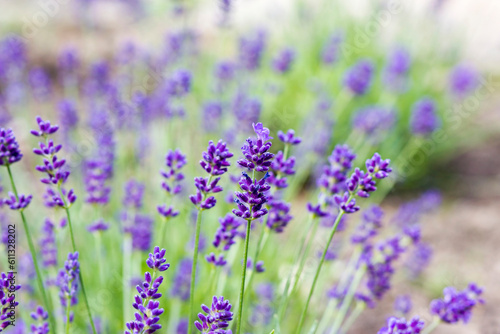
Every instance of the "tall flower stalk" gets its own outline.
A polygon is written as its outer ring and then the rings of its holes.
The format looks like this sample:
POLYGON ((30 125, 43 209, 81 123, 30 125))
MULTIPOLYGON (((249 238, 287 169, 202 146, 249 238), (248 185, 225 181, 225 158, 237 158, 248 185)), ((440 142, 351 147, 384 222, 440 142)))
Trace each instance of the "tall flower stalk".
POLYGON ((10 198, 5 202, 14 210, 18 210, 20 214, 28 243, 36 274, 37 283, 41 293, 44 304, 50 315, 49 321, 52 328, 56 328, 55 323, 54 316, 52 312, 52 307, 49 303, 42 279, 42 275, 40 269, 35 248, 27 221, 23 211, 28 205, 31 200, 31 195, 27 196, 18 193, 14 180, 10 166, 15 163, 21 160, 23 156, 19 148, 19 145, 13 133, 12 129, 8 129, 0 128, 0 166, 5 166, 7 170, 9 177, 13 193, 10 194, 10 198))
POLYGON ((370 194, 376 190, 376 183, 375 179, 382 179, 387 177, 392 170, 389 166, 390 160, 382 160, 379 154, 375 152, 374 156, 366 161, 367 172, 363 172, 358 167, 346 182, 346 190, 343 195, 334 195, 333 200, 339 210, 337 217, 335 221, 314 276, 313 282, 309 292, 305 307, 300 318, 296 333, 299 334, 306 316, 310 302, 316 286, 324 261, 332 240, 337 230, 339 223, 344 215, 357 212, 360 208, 356 204, 356 197, 368 198, 370 194))
POLYGON ((269 136, 269 129, 265 128, 260 122, 252 126, 258 138, 248 138, 245 145, 242 146, 243 159, 238 160, 238 164, 243 167, 252 172, 252 178, 244 171, 238 183, 240 187, 241 191, 236 193, 236 200, 237 208, 233 209, 233 213, 237 216, 247 221, 244 250, 244 255, 242 263, 242 277, 239 298, 239 303, 237 321, 237 334, 241 333, 241 326, 244 301, 245 285, 248 257, 248 250, 252 221, 260 218, 267 214, 268 210, 264 206, 268 200, 266 193, 270 190, 270 186, 266 181, 270 175, 268 172, 271 166, 274 154, 268 152, 272 145, 270 141, 273 138, 269 136), (255 172, 266 172, 265 176, 259 179, 256 178, 255 172))
MULTIPOLYGON (((44 121, 41 117, 37 117, 38 130, 31 130, 32 135, 44 139, 44 142, 40 142, 38 148, 33 149, 33 153, 43 157, 43 164, 36 167, 37 170, 45 175, 39 180, 48 186, 45 196, 47 207, 63 208, 66 214, 67 221, 69 228, 73 252, 77 254, 77 249, 74 236, 73 226, 69 209, 77 198, 72 189, 67 190, 63 187, 71 172, 65 168, 66 164, 66 160, 57 158, 57 153, 62 149, 62 145, 58 144, 54 144, 53 140, 48 138, 52 134, 56 133, 59 128, 57 125, 51 125, 49 121, 44 121)), ((81 271, 78 273, 86 307, 93 333, 96 334, 95 326, 93 321, 81 271)))
POLYGON ((213 208, 216 204, 216 199, 212 194, 220 192, 224 189, 218 184, 220 180, 220 176, 227 172, 227 168, 231 165, 228 159, 234 155, 228 149, 225 143, 219 140, 217 144, 210 140, 207 150, 201 154, 203 159, 200 162, 201 167, 209 174, 209 178, 197 177, 194 179, 197 190, 196 194, 190 196, 190 200, 194 204, 198 211, 197 213, 195 239, 192 266, 190 288, 190 305, 188 329, 188 333, 190 333, 193 325, 194 307, 194 289, 196 277, 196 272, 199 249, 199 245, 202 211, 213 208))

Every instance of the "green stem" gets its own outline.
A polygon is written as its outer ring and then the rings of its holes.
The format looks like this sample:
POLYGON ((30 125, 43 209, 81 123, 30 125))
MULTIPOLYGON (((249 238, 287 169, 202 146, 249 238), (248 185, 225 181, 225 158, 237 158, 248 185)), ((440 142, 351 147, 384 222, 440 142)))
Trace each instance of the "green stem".
POLYGON ((102 236, 101 231, 97 231, 96 236, 95 234, 96 240, 96 244, 95 242, 96 247, 96 251, 98 258, 98 266, 100 282, 102 288, 104 288, 104 272, 102 264, 103 260, 103 254, 102 249, 103 251, 102 242, 102 236))
POLYGON ((67 299, 66 316, 66 320, 65 333, 68 334, 69 334, 70 322, 70 299, 67 299))
MULTIPOLYGON (((93 334, 96 334, 96 331, 91 312, 86 292, 83 278, 82 274, 82 270, 80 270, 79 275, 80 282, 85 303, 90 323, 92 328, 93 334)), ((70 232, 73 249, 73 252, 77 252, 76 244, 75 243, 73 230, 72 226, 71 217, 69 210, 67 206, 65 206, 65 209, 69 228, 70 232)))
POLYGON ((340 333, 347 333, 347 332, 361 314, 364 310, 366 308, 366 304, 363 302, 359 302, 354 309, 347 319, 345 324, 342 328, 340 333))
POLYGON ((123 281, 122 279, 123 298, 122 303, 123 319, 122 323, 126 323, 128 320, 128 309, 131 298, 130 297, 130 279, 131 273, 130 275, 131 270, 130 265, 132 259, 131 250, 132 247, 131 242, 131 237, 129 233, 125 233, 123 237, 123 254, 122 273, 123 281))
POLYGON ((198 258, 199 246, 199 241, 201 226, 201 217, 202 209, 200 208, 197 214, 196 224, 195 241, 193 258, 192 265, 191 277, 190 288, 190 299, 189 318, 188 329, 187 334, 191 333, 192 325, 193 327, 194 303, 194 290, 196 275, 197 262, 198 258))
POLYGON ((254 257, 253 258, 253 268, 249 275, 249 278, 247 283, 245 287, 245 294, 247 293, 251 286, 251 284, 253 280, 255 269, 256 264, 258 260, 259 255, 262 250, 267 242, 269 235, 270 231, 266 226, 262 226, 262 228, 257 245, 257 246, 254 257))
POLYGON ((240 334, 241 330, 241 326, 243 309, 243 305, 245 285, 246 273, 247 268, 248 250, 250 236, 252 219, 247 219, 247 226, 245 240, 244 257, 242 265, 242 278, 240 291, 239 298, 239 305, 237 321, 237 329, 236 334, 240 334))
MULTIPOLYGON (((331 242, 334 236, 340 221, 345 212, 341 210, 335 221, 333 228, 326 245, 316 271, 315 275, 306 303, 305 307, 302 313, 296 333, 300 334, 301 329, 306 316, 311 299, 316 286, 321 269, 331 242)), ((352 200, 352 194, 348 199, 347 204, 352 200)))
MULTIPOLYGON (((290 294, 289 291, 290 285, 292 281, 292 277, 296 267, 294 267, 290 272, 287 279, 283 293, 282 301, 281 301, 279 309, 277 319, 280 323, 284 314, 290 294)), ((306 243, 309 239, 309 235, 311 235, 314 233, 315 229, 313 225, 315 221, 314 216, 310 214, 307 226, 307 233, 304 233, 301 241, 301 245, 298 253, 294 262, 295 264, 301 260, 301 256, 304 256, 303 253, 305 246, 306 248, 306 243), (313 231, 310 230, 313 229, 313 231)), ((315 238, 312 235, 311 238, 315 238)))
POLYGON ((433 321, 427 328, 426 327, 422 333, 423 334, 428 334, 432 332, 440 323, 441 322, 439 317, 434 317, 433 321))
POLYGON ((314 224, 312 228, 311 238, 311 242, 307 243, 307 245, 302 257, 299 267, 294 277, 293 283, 294 282, 293 286, 289 294, 292 295, 296 289, 298 284, 299 279, 302 274, 306 261, 308 255, 312 246, 315 235, 319 224, 314 224))
POLYGON ((366 269, 364 267, 357 270, 347 293, 343 301, 339 311, 336 315, 332 328, 331 333, 337 333, 341 326, 350 307, 356 291, 365 273, 366 269))
MULTIPOLYGON (((36 273, 37 281, 40 290, 42 295, 42 298, 48 313, 49 313, 49 320, 51 328, 54 330, 56 329, 56 324, 54 319, 54 315, 52 311, 52 306, 49 302, 46 293, 46 291, 43 284, 42 277, 38 262, 34 245, 29 228, 23 210, 19 210, 22 219, 23 225, 25 231, 28 244, 33 261, 36 273)), ((10 167, 10 165, 6 165, 12 188, 17 200, 19 200, 18 194, 10 167)))

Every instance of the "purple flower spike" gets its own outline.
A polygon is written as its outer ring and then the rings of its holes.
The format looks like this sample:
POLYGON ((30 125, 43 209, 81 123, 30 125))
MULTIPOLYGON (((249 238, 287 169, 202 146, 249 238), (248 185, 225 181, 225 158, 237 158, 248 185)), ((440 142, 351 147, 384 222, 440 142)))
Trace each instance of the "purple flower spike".
POLYGON ((32 199, 32 195, 27 196, 23 194, 19 194, 19 198, 17 199, 15 195, 11 192, 9 192, 9 197, 5 199, 3 199, 3 203, 9 206, 11 210, 22 210, 26 208, 30 203, 32 199))
POLYGON ((278 137, 282 142, 286 144, 297 145, 301 143, 302 141, 302 139, 298 137, 295 136, 295 132, 293 129, 289 129, 286 134, 282 131, 278 131, 278 137))
POLYGON ((374 175, 377 179, 382 179, 387 177, 388 175, 392 170, 389 166, 390 162, 390 159, 388 159, 382 160, 380 154, 375 152, 374 156, 366 161, 366 166, 369 173, 374 175))
POLYGON ((258 138, 248 138, 245 145, 241 149, 245 158, 237 161, 240 166, 249 170, 255 170, 259 172, 267 172, 271 166, 274 155, 272 153, 268 152, 272 145, 268 140, 274 139, 269 136, 270 132, 269 129, 265 128, 262 123, 254 123, 253 128, 258 138))
POLYGON ((247 70, 253 71, 259 68, 261 61, 266 42, 266 34, 262 31, 260 31, 254 35, 241 38, 239 44, 239 62, 242 67, 247 70))
POLYGON ((410 124, 412 132, 417 135, 428 135, 435 131, 440 125, 440 121, 437 115, 436 110, 437 107, 435 101, 429 98, 424 98, 414 103, 412 110, 412 114, 410 124))
POLYGON ((347 173, 352 169, 352 163, 356 156, 350 148, 346 145, 337 145, 328 159, 330 164, 324 167, 322 175, 319 178, 317 182, 318 186, 325 189, 330 195, 334 195, 346 190, 345 183, 347 177, 347 173))
POLYGON ((372 61, 365 59, 363 59, 348 69, 344 77, 344 84, 353 94, 358 95, 364 95, 368 90, 371 84, 373 78, 374 72, 374 66, 372 61))
POLYGON ((42 228, 42 236, 39 242, 40 246, 40 250, 42 261, 43 267, 55 267, 57 264, 57 247, 56 242, 55 227, 54 223, 47 219, 46 219, 42 228))
POLYGON ((239 182, 242 192, 235 192, 236 197, 235 201, 237 204, 237 209, 233 209, 233 213, 237 216, 247 220, 252 220, 257 219, 267 214, 268 210, 263 206, 268 200, 265 194, 270 188, 269 184, 266 181, 268 174, 259 180, 254 180, 247 174, 243 172, 239 182))
POLYGON ((48 334, 49 332, 49 325, 47 321, 48 317, 48 312, 43 309, 43 307, 39 306, 36 309, 36 311, 31 313, 31 318, 37 322, 39 324, 35 325, 35 324, 31 325, 31 333, 34 334, 48 334))
POLYGON ((154 252, 149 254, 149 258, 146 261, 146 263, 151 269, 160 271, 161 272, 167 270, 170 266, 170 264, 166 263, 165 264, 166 260, 164 258, 166 251, 165 249, 160 249, 157 245, 154 249, 154 252))
POLYGON ((58 276, 57 283, 60 289, 59 295, 61 303, 63 307, 75 306, 78 302, 77 294, 78 290, 78 278, 80 270, 80 265, 78 261, 79 254, 76 252, 74 253, 69 253, 63 269, 61 269, 58 276))
POLYGON ((443 299, 436 299, 431 302, 430 307, 431 313, 439 316, 441 320, 447 323, 456 323, 460 321, 467 323, 470 319, 472 315, 472 309, 478 304, 483 304, 484 300, 479 297, 483 293, 483 289, 478 287, 475 283, 470 283, 468 287, 462 291, 458 291, 453 287, 448 287, 443 290, 444 295, 443 299))
POLYGON ((316 206, 311 203, 307 203, 307 207, 308 211, 316 217, 324 217, 328 216, 328 212, 322 210, 321 205, 321 204, 316 205, 316 206))
POLYGON ((5 166, 10 165, 21 160, 23 156, 19 149, 19 145, 13 133, 12 129, 8 129, 0 128, 0 166, 5 166))
POLYGON ((283 74, 289 71, 293 62, 295 58, 295 51, 290 48, 286 48, 280 52, 273 60, 273 69, 277 72, 281 74, 283 74))
POLYGON ((205 257, 208 263, 211 263, 216 266, 224 266, 228 263, 227 262, 224 257, 224 255, 219 255, 218 257, 213 253, 211 253, 205 257))
POLYGON ((354 213, 358 211, 359 211, 360 207, 356 205, 356 203, 355 199, 351 198, 351 197, 348 192, 345 192, 344 195, 340 196, 341 195, 336 195, 334 196, 334 200, 338 207, 346 213, 354 213))
POLYGON ((230 162, 226 160, 234 156, 227 148, 225 143, 220 139, 216 145, 213 141, 210 141, 206 152, 203 152, 202 157, 204 158, 200 162, 201 167, 208 173, 214 176, 218 176, 223 174, 227 172, 227 167, 230 167, 230 162))
POLYGON ((153 274, 146 272, 144 282, 136 287, 139 294, 134 297, 134 302, 132 305, 138 312, 135 313, 135 320, 126 324, 128 331, 125 331, 125 334, 145 333, 153 333, 162 328, 163 327, 159 324, 160 316, 164 313, 164 309, 159 308, 159 301, 156 300, 163 296, 159 291, 159 289, 163 281, 163 275, 156 278, 156 273, 157 271, 161 272, 167 270, 169 266, 164 258, 165 254, 165 249, 160 250, 158 246, 156 246, 153 253, 150 253, 146 263, 153 270, 153 274))
POLYGON ((406 315, 411 311, 412 307, 412 303, 411 299, 409 295, 400 295, 402 296, 398 296, 395 300, 394 306, 394 310, 402 314, 402 315, 406 315))
POLYGON ((89 226, 88 226, 87 230, 92 233, 95 232, 100 232, 108 230, 109 226, 110 225, 106 224, 103 220, 99 220, 97 221, 89 226))
POLYGON ((381 228, 382 224, 381 221, 384 214, 383 210, 377 206, 373 206, 365 210, 363 214, 361 223, 353 234, 351 238, 351 243, 357 243, 364 244, 371 239, 377 235, 377 231, 381 228))
POLYGON ((457 97, 464 97, 471 92, 478 86, 479 82, 479 75, 475 69, 466 65, 457 65, 452 71, 450 75, 450 88, 452 93, 457 97))
POLYGON ((414 316, 411 320, 407 321, 403 318, 397 319, 399 318, 392 317, 387 320, 387 326, 382 328, 377 334, 417 334, 421 333, 424 327, 424 321, 420 320, 418 316, 414 316))
MULTIPOLYGON (((175 195, 179 194, 182 190, 181 182, 184 178, 184 175, 181 171, 182 167, 187 163, 186 158, 179 149, 174 150, 176 151, 169 150, 166 156, 166 162, 167 170, 160 172, 164 179, 162 183, 162 188, 170 195, 175 195)), ((166 218, 172 218, 177 216, 180 213, 173 208, 175 207, 165 205, 161 205, 156 208, 161 215, 166 218)))
POLYGON ((39 116, 37 116, 36 119, 39 128, 38 132, 37 130, 31 130, 31 134, 38 137, 44 137, 50 135, 54 133, 59 129, 59 125, 51 125, 50 121, 45 121, 39 116))
POLYGON ((218 298, 214 295, 212 302, 211 308, 205 305, 200 306, 205 314, 199 312, 198 316, 200 321, 195 321, 195 327, 202 333, 232 334, 231 330, 226 329, 229 327, 229 322, 233 320, 233 312, 231 312, 232 305, 230 304, 228 300, 224 300, 222 296, 218 298))

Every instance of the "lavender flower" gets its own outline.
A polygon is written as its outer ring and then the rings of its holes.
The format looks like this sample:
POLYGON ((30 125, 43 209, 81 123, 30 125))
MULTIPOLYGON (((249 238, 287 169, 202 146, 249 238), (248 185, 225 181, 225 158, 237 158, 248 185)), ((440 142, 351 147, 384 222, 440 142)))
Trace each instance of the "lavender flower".
POLYGON ((221 247, 224 251, 228 251, 235 242, 235 238, 240 235, 239 228, 242 224, 242 221, 229 214, 224 217, 219 219, 220 226, 215 235, 214 241, 212 242, 214 247, 218 248, 221 247))
POLYGON ((77 251, 73 253, 69 253, 66 262, 65 260, 64 268, 60 270, 58 275, 57 284, 60 289, 59 295, 62 306, 67 308, 68 307, 76 305, 78 302, 77 294, 79 285, 78 282, 78 278, 80 271, 80 265, 78 261, 79 255, 77 251))
POLYGON ((11 285, 11 282, 15 281, 15 277, 13 272, 6 273, 2 272, 0 276, 0 330, 3 330, 12 325, 11 316, 12 315, 11 311, 16 308, 19 304, 15 299, 16 294, 12 293, 22 288, 20 285, 11 285))
POLYGON ((371 140, 377 142, 381 139, 383 133, 392 129, 395 124, 396 118, 395 112, 392 110, 387 108, 375 106, 371 106, 359 110, 355 115, 353 119, 353 127, 361 132, 371 140))
POLYGON ((55 226, 53 222, 46 218, 44 224, 42 228, 42 236, 40 240, 40 252, 42 259, 42 263, 44 267, 53 267, 57 266, 57 250, 55 230, 55 226))
POLYGON ((268 152, 272 145, 272 144, 269 140, 274 139, 269 136, 269 129, 263 127, 262 123, 254 123, 253 128, 258 138, 248 138, 245 145, 241 148, 244 158, 237 161, 238 164, 242 167, 259 172, 267 172, 272 163, 273 153, 268 152))
POLYGON ((237 204, 237 208, 232 210, 235 215, 242 218, 252 220, 257 219, 267 214, 268 210, 263 206, 268 200, 265 194, 270 188, 270 187, 266 180, 269 174, 267 174, 259 180, 254 180, 247 174, 243 172, 239 182, 239 185, 242 192, 235 192, 236 197, 235 201, 237 204))
POLYGON ((44 138, 46 142, 39 142, 39 148, 32 149, 34 153, 43 157, 43 165, 36 166, 36 170, 42 173, 45 173, 45 177, 41 178, 41 182, 48 185, 56 185, 58 189, 57 192, 48 187, 45 195, 46 203, 49 207, 60 206, 58 207, 68 208, 75 202, 77 198, 72 188, 68 191, 61 186, 67 181, 70 174, 68 170, 64 168, 66 160, 58 158, 56 154, 61 150, 62 145, 56 145, 48 136, 53 134, 60 128, 56 125, 51 125, 50 121, 44 121, 39 115, 36 119, 38 124, 38 130, 32 130, 31 132, 34 136, 44 138))
POLYGON ((347 177, 347 173, 351 170, 353 162, 356 156, 350 148, 346 145, 337 145, 328 159, 330 164, 324 167, 322 175, 319 178, 317 182, 318 186, 326 191, 330 195, 334 195, 346 190, 345 183, 347 177))
POLYGON ((108 177, 106 169, 107 165, 101 160, 97 159, 89 160, 84 163, 84 171, 85 187, 87 192, 86 203, 105 205, 109 202, 109 197, 111 192, 111 188, 106 184, 108 177))
POLYGON ((333 64, 338 60, 339 56, 340 44, 344 41, 344 36, 343 32, 337 32, 332 35, 327 42, 323 48, 321 56, 321 60, 326 64, 333 64))
POLYGON ((436 299, 431 302, 430 307, 431 312, 439 317, 443 322, 450 323, 456 323, 460 321, 467 323, 470 319, 472 315, 472 309, 478 304, 483 304, 484 300, 480 298, 480 296, 484 290, 473 283, 470 283, 468 287, 462 291, 458 291, 453 287, 448 287, 443 290, 444 295, 443 299, 436 299))
POLYGON ((404 265, 409 275, 410 279, 415 279, 421 275, 421 274, 429 264, 432 258, 433 251, 431 246, 427 244, 422 242, 418 242, 415 247, 409 255, 408 259, 406 260, 404 265))
POLYGON ((381 221, 384 214, 383 210, 379 207, 374 205, 367 209, 363 213, 361 224, 359 224, 357 228, 351 237, 352 243, 357 243, 364 244, 372 238, 378 234, 377 230, 382 227, 381 221))
POLYGON ((293 62, 295 58, 295 52, 293 49, 289 48, 285 48, 273 59, 273 63, 272 64, 275 71, 281 74, 283 74, 289 71, 293 62))
POLYGON ((23 156, 19 148, 19 145, 13 133, 12 129, 8 129, 0 128, 0 166, 7 166, 17 162, 21 160, 23 156))
POLYGON ((181 69, 173 73, 170 79, 167 80, 165 88, 168 95, 178 97, 182 97, 189 93, 191 89, 192 81, 192 75, 190 71, 181 69))
POLYGON ((220 192, 224 189, 222 187, 217 185, 220 180, 220 176, 227 172, 227 167, 230 166, 230 162, 226 160, 234 156, 227 148, 225 143, 220 140, 216 145, 213 141, 210 141, 206 152, 202 153, 203 160, 200 161, 200 165, 206 172, 210 174, 210 177, 206 178, 198 177, 195 178, 195 185, 197 189, 197 193, 190 196, 190 199, 193 204, 203 210, 212 208, 216 203, 215 196, 209 196, 209 194, 220 192), (214 180, 213 176, 217 176, 214 180))
POLYGON ((214 76, 222 83, 226 83, 234 78, 236 70, 236 66, 233 62, 229 61, 221 61, 216 64, 214 71, 214 76))
POLYGON ((377 334, 417 334, 421 333, 424 327, 424 321, 420 320, 420 319, 417 315, 408 321, 406 319, 402 318, 399 319, 394 317, 390 317, 387 321, 387 326, 382 328, 377 334))
POLYGON ((428 135, 435 131, 439 127, 440 123, 439 119, 436 113, 436 104, 432 99, 428 98, 424 98, 414 103, 412 110, 412 114, 410 123, 412 132, 417 135, 428 135))
POLYGON ((289 129, 286 134, 282 131, 278 131, 278 136, 279 140, 286 144, 295 145, 301 144, 302 140, 300 137, 296 137, 295 135, 295 131, 293 129, 289 129))
POLYGON ((208 132, 216 131, 218 128, 222 114, 223 108, 221 103, 217 101, 211 101, 204 104, 203 109, 203 123, 204 129, 208 132))
POLYGON ((32 334, 48 334, 49 332, 49 325, 47 321, 48 317, 48 313, 40 306, 38 306, 35 312, 31 313, 31 315, 32 319, 36 321, 38 324, 32 324, 31 326, 31 330, 32 334))
POLYGON ((232 110, 236 118, 243 124, 252 122, 253 123, 257 122, 260 116, 262 108, 262 104, 258 98, 250 97, 244 92, 238 91, 234 97, 232 104, 232 110))
POLYGON ((59 101, 58 106, 59 118, 61 123, 63 127, 62 128, 65 133, 72 129, 76 127, 79 119, 75 103, 72 100, 66 99, 59 101))
POLYGON ((385 68, 384 67, 383 79, 388 88, 396 92, 401 92, 405 90, 407 86, 407 76, 410 69, 411 63, 411 57, 409 53, 406 49, 402 47, 398 47, 392 51, 388 58, 385 68))
POLYGON ((153 227, 154 220, 150 216, 142 214, 135 214, 134 218, 131 226, 125 227, 124 231, 131 234, 132 238, 132 245, 133 249, 142 251, 146 251, 150 248, 152 239, 153 227))
POLYGON ((29 81, 33 94, 37 100, 42 101, 46 101, 50 96, 52 92, 50 77, 48 75, 42 68, 33 68, 29 73, 29 81))
POLYGON ((346 71, 344 78, 344 84, 353 94, 358 95, 364 95, 368 90, 372 82, 373 77, 374 73, 374 66, 371 60, 362 59, 346 71))
POLYGON ((269 215, 266 224, 269 229, 277 233, 283 233, 284 229, 293 218, 290 214, 291 205, 281 200, 276 199, 272 199, 268 201, 269 211, 269 215))
POLYGON ((106 224, 103 220, 99 220, 95 222, 87 227, 87 230, 92 233, 95 232, 99 232, 108 230, 109 226, 110 225, 106 224))
POLYGON ((180 298, 183 301, 187 301, 189 298, 190 283, 192 266, 192 259, 188 258, 183 258, 178 265, 177 271, 174 277, 172 284, 171 293, 170 291, 171 296, 180 298))
POLYGON ((394 304, 394 310, 402 315, 406 315, 411 311, 412 307, 412 303, 411 299, 409 295, 401 295, 397 297, 396 298, 394 304))
POLYGON ((222 296, 218 298, 214 295, 212 302, 211 308, 203 304, 201 307, 203 312, 207 314, 199 313, 198 316, 200 321, 195 321, 195 325, 198 330, 202 333, 232 334, 232 330, 227 330, 230 321, 233 320, 233 312, 231 312, 232 305, 230 304, 228 300, 224 300, 222 296))
POLYGON ((127 330, 124 334, 143 333, 153 333, 162 328, 162 326, 158 323, 160 319, 160 315, 164 313, 164 309, 159 308, 159 301, 156 301, 163 295, 158 291, 163 281, 163 276, 156 277, 157 273, 165 271, 169 268, 169 265, 164 258, 166 251, 156 246, 154 249, 153 253, 150 253, 146 263, 152 270, 152 275, 148 270, 145 274, 145 281, 136 287, 139 294, 134 297, 134 302, 132 305, 138 312, 135 313, 135 320, 126 324, 127 330))
POLYGON ((239 62, 242 67, 249 71, 253 71, 259 68, 260 66, 262 55, 265 47, 266 41, 266 36, 263 31, 259 31, 253 36, 242 37, 239 42, 239 62))
POLYGON ((479 82, 479 76, 475 69, 466 65, 458 65, 454 68, 453 68, 449 79, 451 92, 457 97, 462 98, 469 94, 478 86, 479 82))
MULTIPOLYGON (((166 156, 166 162, 167 170, 160 173, 164 177, 164 181, 162 183, 162 188, 170 195, 175 195, 181 192, 182 188, 180 183, 184 178, 184 174, 180 172, 183 166, 187 163, 186 158, 178 148, 174 151, 170 150, 169 151, 166 156)), ((159 213, 165 218, 177 216, 179 212, 175 210, 172 206, 167 207, 166 205, 162 205, 157 208, 159 213)))
POLYGON ((188 331, 188 319, 184 318, 183 318, 179 320, 176 329, 176 333, 174 334, 186 334, 188 331))
POLYGON ((123 199, 123 206, 138 209, 142 207, 143 203, 143 199, 145 187, 145 185, 131 178, 125 185, 124 189, 125 195, 123 199))
POLYGON ((269 178, 268 183, 274 186, 279 189, 288 187, 287 178, 282 175, 288 176, 295 174, 295 157, 291 156, 285 160, 285 157, 283 151, 279 151, 274 157, 272 161, 271 167, 271 171, 269 174, 269 178))
POLYGON ((1 201, 5 204, 9 206, 11 210, 23 210, 29 205, 31 201, 33 196, 29 195, 19 194, 18 198, 11 192, 9 192, 9 197, 2 200, 0 200, 1 201))
POLYGON ((75 73, 78 68, 80 64, 79 58, 76 50, 72 48, 67 48, 64 50, 59 54, 58 61, 59 68, 63 71, 66 76, 69 75, 75 74, 75 73))

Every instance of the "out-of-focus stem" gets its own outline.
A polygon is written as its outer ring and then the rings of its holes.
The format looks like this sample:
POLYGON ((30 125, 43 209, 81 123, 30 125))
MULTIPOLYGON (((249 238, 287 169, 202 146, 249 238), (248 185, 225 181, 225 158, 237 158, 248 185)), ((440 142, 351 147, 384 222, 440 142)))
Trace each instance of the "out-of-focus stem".
POLYGON ((439 317, 434 317, 434 318, 431 324, 425 328, 422 334, 428 334, 432 332, 440 323, 441 322, 439 317))
MULTIPOLYGON (((237 320, 237 329, 236 334, 240 334, 241 330, 242 315, 243 311, 244 297, 245 284, 247 264, 248 254, 248 249, 251 229, 251 225, 252 219, 247 219, 247 226, 245 240, 244 257, 242 265, 242 278, 239 297, 239 306, 237 320)), ((250 211, 251 213, 251 208, 250 211)))
MULTIPOLYGON (((339 223, 342 217, 345 213, 344 211, 340 211, 336 219, 327 243, 324 250, 317 269, 306 303, 305 307, 302 313, 297 329, 296 334, 300 334, 301 329, 306 316, 311 299, 315 289, 322 266, 325 260, 326 255, 332 240, 336 232, 339 223)), ((349 203, 352 199, 352 195, 348 198, 347 203, 349 203)))
POLYGON ((128 314, 129 304, 131 300, 130 295, 130 290, 131 268, 130 266, 132 254, 132 246, 131 235, 128 233, 123 233, 123 258, 122 269, 123 283, 122 281, 123 297, 122 305, 123 311, 123 323, 126 323, 128 320, 128 314))
MULTIPOLYGON (((49 314, 49 320, 51 328, 54 330, 56 329, 56 323, 55 325, 54 315, 52 311, 52 305, 50 304, 43 284, 41 272, 39 266, 33 241, 31 235, 30 230, 25 217, 23 210, 19 210, 28 243, 28 244, 35 269, 37 279, 37 283, 41 292, 43 301, 47 310, 49 314)), ((18 194, 10 167, 10 165, 6 165, 12 189, 17 201, 19 199, 18 194)))
POLYGON ((198 258, 199 246, 199 240, 201 227, 201 223, 202 209, 200 208, 197 214, 196 224, 195 241, 193 258, 192 265, 191 277, 190 288, 190 302, 189 315, 188 332, 186 333, 191 333, 192 325, 193 327, 194 305, 194 290, 196 275, 197 262, 198 258))
POLYGON ((366 304, 364 302, 361 302, 357 303, 354 309, 347 319, 344 326, 342 327, 340 332, 338 333, 346 333, 358 318, 364 310, 366 308, 366 304))
POLYGON ((245 294, 251 287, 255 271, 255 267, 257 263, 259 254, 265 246, 267 242, 269 235, 270 231, 266 226, 262 226, 262 228, 257 245, 254 257, 253 258, 253 268, 249 274, 249 278, 245 287, 245 294))

